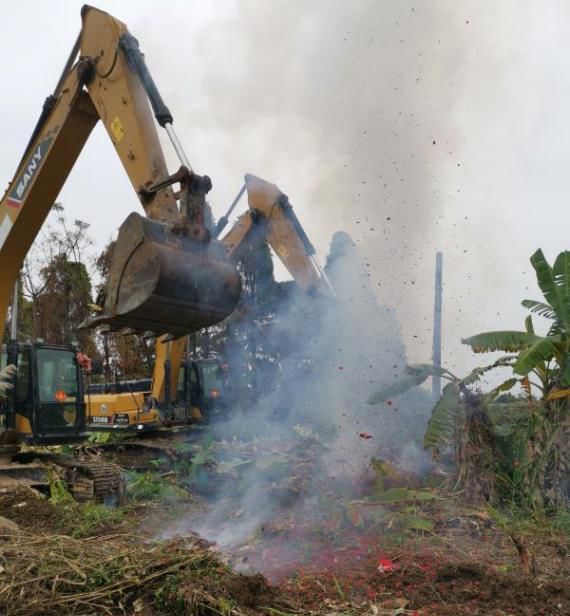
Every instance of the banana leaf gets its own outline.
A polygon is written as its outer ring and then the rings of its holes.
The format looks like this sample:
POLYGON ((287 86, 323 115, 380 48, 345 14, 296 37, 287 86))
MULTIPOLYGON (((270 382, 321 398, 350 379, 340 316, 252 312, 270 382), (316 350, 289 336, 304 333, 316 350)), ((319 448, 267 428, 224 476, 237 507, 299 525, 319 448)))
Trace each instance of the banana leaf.
POLYGON ((516 374, 523 375, 527 375, 536 368, 540 368, 544 362, 550 361, 559 357, 560 351, 556 344, 558 336, 557 337, 543 338, 538 340, 529 348, 520 353, 513 367, 516 374))
POLYGON ((371 405, 375 405, 389 400, 404 393, 412 388, 420 385, 428 378, 435 375, 443 376, 449 374, 446 370, 434 366, 429 364, 416 364, 406 367, 404 375, 394 382, 382 388, 370 396, 367 402, 371 405))
POLYGON ((513 378, 508 379, 495 388, 489 392, 488 397, 492 400, 502 393, 510 390, 520 381, 515 377, 511 377, 513 378))
POLYGON ((460 399, 460 391, 457 383, 449 383, 444 387, 442 395, 433 410, 424 436, 423 445, 426 449, 434 448, 440 445, 449 443, 453 434, 456 419, 463 411, 460 399))
POLYGON ((568 257, 564 256, 570 253, 561 253, 556 261, 557 272, 555 273, 547 261, 541 249, 539 249, 531 256, 530 261, 537 275, 537 282, 547 302, 552 308, 556 314, 557 319, 561 321, 566 329, 568 328, 568 304, 567 279, 568 257))
POLYGON ((516 331, 493 331, 478 334, 468 338, 462 339, 462 343, 470 346, 475 353, 502 351, 507 352, 516 352, 524 350, 543 338, 532 333, 516 331))
POLYGON ((522 306, 530 310, 531 312, 548 319, 554 319, 558 317, 554 309, 548 304, 528 299, 526 299, 521 302, 522 306))

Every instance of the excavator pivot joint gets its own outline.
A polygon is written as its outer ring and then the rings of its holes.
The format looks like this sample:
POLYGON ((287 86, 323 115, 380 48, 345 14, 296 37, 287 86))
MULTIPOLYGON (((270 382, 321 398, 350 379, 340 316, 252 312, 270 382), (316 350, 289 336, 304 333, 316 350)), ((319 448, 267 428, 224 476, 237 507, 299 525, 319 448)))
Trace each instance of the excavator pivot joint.
POLYGON ((152 200, 154 196, 157 192, 174 184, 179 183, 183 184, 187 182, 192 174, 186 166, 181 166, 178 171, 162 180, 142 187, 139 189, 138 193, 142 200, 146 203, 152 200))

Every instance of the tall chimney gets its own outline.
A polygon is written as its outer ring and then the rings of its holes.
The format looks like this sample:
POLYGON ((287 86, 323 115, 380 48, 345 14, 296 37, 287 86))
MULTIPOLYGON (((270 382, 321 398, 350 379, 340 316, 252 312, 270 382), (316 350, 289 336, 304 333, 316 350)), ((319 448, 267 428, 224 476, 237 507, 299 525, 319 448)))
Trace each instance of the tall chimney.
MULTIPOLYGON (((442 252, 436 252, 435 283, 434 313, 433 334, 432 363, 437 368, 441 368, 442 327, 442 275, 443 259, 442 252)), ((441 377, 435 374, 432 378, 432 393, 434 400, 440 399, 441 391, 441 377)))

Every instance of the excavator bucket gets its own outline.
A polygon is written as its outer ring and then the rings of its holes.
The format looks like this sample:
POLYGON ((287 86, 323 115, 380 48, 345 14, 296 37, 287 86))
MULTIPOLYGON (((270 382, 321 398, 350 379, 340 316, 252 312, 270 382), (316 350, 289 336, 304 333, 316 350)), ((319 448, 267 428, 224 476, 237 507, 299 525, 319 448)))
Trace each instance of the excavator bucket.
POLYGON ((151 331, 157 334, 167 333, 178 337, 218 323, 232 313, 240 297, 241 285, 239 274, 227 257, 224 245, 219 240, 200 241, 188 236, 183 229, 176 231, 167 224, 132 213, 121 226, 115 247, 109 279, 103 294, 102 313, 83 323, 84 328, 106 324, 113 330, 128 328, 138 331, 151 331))

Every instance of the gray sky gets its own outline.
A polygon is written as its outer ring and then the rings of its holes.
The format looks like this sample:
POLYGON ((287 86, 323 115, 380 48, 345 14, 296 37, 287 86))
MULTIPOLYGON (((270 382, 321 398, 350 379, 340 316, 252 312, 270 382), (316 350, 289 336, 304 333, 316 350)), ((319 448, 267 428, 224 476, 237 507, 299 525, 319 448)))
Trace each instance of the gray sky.
MULTIPOLYGON (((524 315, 520 299, 538 296, 528 258, 540 246, 551 260, 566 247, 567 152, 570 133, 566 130, 570 77, 567 67, 570 5, 562 0, 385 1, 289 0, 234 0, 163 2, 124 0, 97 4, 125 22, 140 42, 151 71, 175 119, 175 126, 196 171, 210 175, 215 186, 210 195, 215 214, 221 216, 249 171, 277 183, 291 201, 323 260, 333 231, 344 229, 352 235, 369 263, 370 276, 381 301, 397 308, 411 361, 428 361, 431 354, 431 320, 435 250, 444 250, 444 362, 461 372, 481 362, 460 344, 460 338, 486 329, 521 328, 524 315)), ((53 89, 80 26, 80 2, 59 0, 41 3, 23 0, 4 5, 0 29, 5 55, 2 72, 0 179, 5 185, 12 176, 46 96, 53 89)), ((98 126, 59 197, 71 217, 87 220, 99 248, 109 239, 129 212, 140 207, 103 128, 98 126)), ((178 166, 165 141, 172 171, 178 166)))

